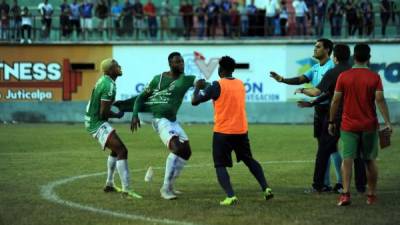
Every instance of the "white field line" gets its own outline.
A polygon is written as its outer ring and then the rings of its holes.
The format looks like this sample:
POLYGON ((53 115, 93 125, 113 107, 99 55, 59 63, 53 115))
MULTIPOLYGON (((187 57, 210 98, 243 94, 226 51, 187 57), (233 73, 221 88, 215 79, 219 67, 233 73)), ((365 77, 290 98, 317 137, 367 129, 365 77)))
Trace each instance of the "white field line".
MULTIPOLYGON (((150 217, 142 216, 144 215, 122 213, 100 208, 96 208, 89 206, 84 205, 66 200, 61 199, 54 190, 58 186, 80 179, 91 177, 98 176, 106 174, 106 172, 101 172, 97 173, 76 176, 52 182, 42 186, 40 192, 42 197, 48 201, 74 208, 87 211, 110 216, 133 220, 138 220, 153 223, 163 224, 184 225, 195 225, 194 223, 182 221, 178 221, 167 219, 161 219, 150 217)), ((284 164, 289 163, 291 164, 296 163, 300 164, 305 163, 313 163, 315 160, 295 160, 291 161, 273 161, 261 162, 261 164, 284 164)), ((186 168, 197 168, 202 167, 213 166, 213 164, 196 164, 194 165, 187 165, 186 168)), ((380 193, 396 193, 399 191, 380 191, 380 193)), ((147 169, 136 169, 131 172, 137 172, 144 171, 147 169)), ((160 166, 158 167, 153 167, 153 169, 163 169, 165 168, 160 166)))
MULTIPOLYGON (((69 207, 87 211, 105 215, 107 215, 127 219, 134 220, 138 220, 152 223, 161 224, 186 225, 194 225, 193 223, 181 221, 177 221, 168 219, 159 219, 145 216, 137 214, 131 214, 116 212, 109 210, 100 208, 96 208, 89 206, 84 205, 66 200, 61 199, 54 190, 58 186, 77 180, 95 176, 99 176, 105 174, 105 171, 100 173, 96 173, 84 175, 76 176, 56 181, 50 183, 41 187, 41 196, 48 201, 68 206, 69 207)), ((144 171, 142 170, 134 170, 137 171, 144 171)))
MULTIPOLYGON (((159 219, 145 216, 137 214, 128 214, 119 212, 115 212, 110 210, 99 208, 95 208, 90 206, 84 205, 66 200, 61 199, 57 194, 54 189, 57 187, 76 180, 96 176, 104 175, 107 172, 101 172, 97 173, 76 176, 52 182, 42 186, 40 192, 42 197, 48 201, 67 206, 69 207, 101 214, 106 215, 127 219, 134 220, 139 220, 148 222, 153 223, 168 224, 181 225, 195 225, 190 222, 178 221, 167 219, 159 219)), ((310 163, 315 161, 309 160, 296 160, 294 161, 274 161, 262 162, 262 164, 268 164, 291 163, 310 163)), ((213 166, 213 164, 196 164, 194 165, 187 165, 186 168, 197 168, 202 167, 213 166)), ((137 169, 132 171, 135 172, 145 171, 147 169, 137 169)), ((164 169, 164 167, 153 167, 153 169, 164 169)))

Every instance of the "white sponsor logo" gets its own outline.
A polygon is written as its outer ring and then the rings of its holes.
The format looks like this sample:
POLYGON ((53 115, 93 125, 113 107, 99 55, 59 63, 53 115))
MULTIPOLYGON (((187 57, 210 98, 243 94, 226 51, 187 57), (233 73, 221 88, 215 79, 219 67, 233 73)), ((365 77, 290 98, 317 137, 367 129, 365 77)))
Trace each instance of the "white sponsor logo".
POLYGON ((8 100, 38 100, 40 101, 45 100, 49 100, 53 98, 53 93, 50 91, 42 91, 38 89, 34 91, 28 91, 21 89, 23 90, 18 90, 12 91, 14 90, 8 90, 7 94, 5 98, 8 100))
POLYGON ((31 62, 16 62, 10 65, 6 63, 0 62, 0 73, 2 72, 4 81, 12 80, 12 77, 18 80, 28 81, 39 80, 37 81, 49 80, 53 81, 60 80, 61 76, 61 66, 57 63, 51 63, 47 64, 40 62, 33 63, 31 62))

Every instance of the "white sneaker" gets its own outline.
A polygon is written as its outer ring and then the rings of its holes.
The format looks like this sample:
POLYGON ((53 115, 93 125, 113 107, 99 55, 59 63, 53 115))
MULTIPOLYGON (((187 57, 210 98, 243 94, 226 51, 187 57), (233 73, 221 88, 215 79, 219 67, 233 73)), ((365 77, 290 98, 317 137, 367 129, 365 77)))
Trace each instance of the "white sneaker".
POLYGON ((160 191, 161 197, 167 200, 172 200, 177 198, 177 197, 172 191, 165 188, 161 188, 160 191))
POLYGON ((22 45, 24 43, 24 39, 21 39, 20 42, 22 45))
POLYGON ((31 44, 32 43, 31 39, 28 39, 28 43, 31 44))

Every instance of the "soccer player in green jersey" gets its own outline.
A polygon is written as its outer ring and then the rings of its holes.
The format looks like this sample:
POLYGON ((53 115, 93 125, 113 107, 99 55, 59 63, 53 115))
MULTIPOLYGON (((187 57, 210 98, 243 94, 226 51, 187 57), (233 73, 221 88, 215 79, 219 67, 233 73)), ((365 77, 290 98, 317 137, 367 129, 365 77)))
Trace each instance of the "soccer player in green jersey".
POLYGON ((127 160, 128 154, 127 149, 119 137, 116 133, 114 128, 107 122, 109 118, 120 118, 123 116, 123 112, 116 113, 111 111, 111 106, 115 99, 116 89, 115 81, 117 77, 122 75, 121 67, 116 61, 110 58, 107 58, 101 62, 101 68, 104 75, 101 76, 97 82, 92 92, 90 100, 87 105, 85 117, 85 125, 86 129, 100 144, 104 150, 107 146, 111 151, 107 161, 107 165, 108 171, 106 185, 104 189, 105 192, 122 192, 122 196, 128 198, 143 198, 130 188, 130 178, 127 160), (116 168, 120 177, 122 186, 122 190, 115 186, 113 177, 115 169, 116 168))
POLYGON ((162 141, 170 151, 166 161, 166 165, 164 181, 162 188, 160 189, 161 197, 168 200, 177 198, 178 191, 174 190, 173 186, 175 181, 180 174, 191 154, 191 148, 189 142, 188 136, 177 121, 176 116, 185 94, 189 88, 193 87, 197 77, 184 74, 184 61, 180 53, 174 52, 168 56, 170 71, 165 72, 155 76, 145 88, 141 94, 137 96, 136 100, 133 107, 133 114, 131 124, 131 132, 136 131, 140 125, 140 121, 138 116, 138 112, 151 112, 153 118, 152 123, 153 127, 160 137, 162 141))

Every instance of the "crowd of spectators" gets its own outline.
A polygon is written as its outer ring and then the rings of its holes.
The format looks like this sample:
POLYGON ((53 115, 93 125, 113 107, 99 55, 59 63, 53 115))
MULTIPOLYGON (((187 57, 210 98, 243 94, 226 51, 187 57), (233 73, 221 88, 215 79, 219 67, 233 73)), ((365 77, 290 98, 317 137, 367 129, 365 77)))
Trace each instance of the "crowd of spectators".
POLYGON ((1 0, 0 7, 0 40, 10 41, 19 41, 23 43, 31 43, 33 33, 37 31, 37 40, 51 40, 52 32, 57 31, 59 40, 69 40, 73 38, 77 40, 114 39, 137 40, 142 39, 159 40, 168 40, 174 38, 196 39, 213 38, 221 36, 228 38, 253 37, 302 36, 321 36, 329 34, 334 37, 343 35, 347 37, 356 36, 373 36, 377 23, 376 18, 380 18, 380 35, 386 36, 387 25, 391 22, 399 31, 400 21, 399 10, 394 0, 380 0, 379 5, 374 6, 371 0, 333 0, 328 4, 327 0, 265 0, 265 7, 256 7, 254 0, 249 0, 247 5, 238 0, 201 0, 194 5, 192 0, 181 0, 179 6, 173 5, 167 0, 162 0, 160 6, 156 6, 151 0, 147 0, 143 3, 139 0, 94 0, 65 0, 58 6, 54 6, 47 0, 39 4, 36 8, 18 5, 18 0, 13 0, 10 6, 6 0, 1 0), (330 26, 330 33, 323 30, 327 21, 330 26))

